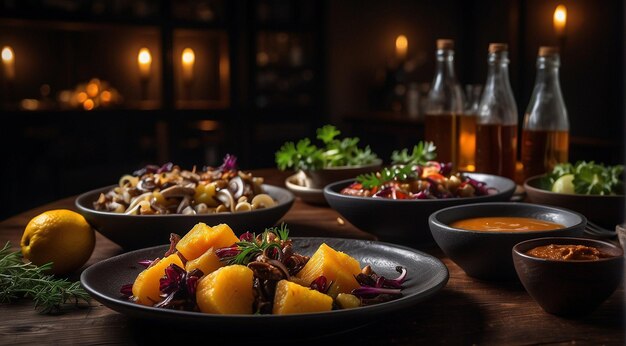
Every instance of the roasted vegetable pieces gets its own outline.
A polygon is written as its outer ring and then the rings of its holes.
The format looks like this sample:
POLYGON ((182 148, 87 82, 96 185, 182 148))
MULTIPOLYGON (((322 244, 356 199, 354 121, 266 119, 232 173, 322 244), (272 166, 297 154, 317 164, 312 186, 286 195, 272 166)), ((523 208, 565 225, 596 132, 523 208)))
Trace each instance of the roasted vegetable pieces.
POLYGON ((407 149, 392 152, 392 166, 385 168, 378 172, 361 175, 357 177, 355 182, 342 190, 341 194, 356 196, 395 199, 435 199, 479 196, 497 193, 497 189, 488 187, 485 183, 476 180, 462 173, 452 173, 452 164, 433 161, 436 156, 436 148, 432 142, 419 142, 409 154, 407 149))
POLYGON ((357 307, 384 302, 401 297, 403 284, 407 278, 407 270, 401 267, 395 268, 401 275, 395 279, 388 279, 376 274, 369 265, 362 268, 358 261, 348 255, 323 244, 310 257, 297 253, 286 225, 267 229, 259 234, 247 232, 236 238, 230 227, 224 224, 212 227, 199 223, 181 239, 177 234, 170 237, 170 247, 162 259, 149 260, 141 262, 148 267, 139 274, 134 283, 125 285, 119 290, 126 298, 140 304, 162 308, 218 314, 284 314, 317 312, 357 307), (234 238, 228 246, 222 246, 234 238))

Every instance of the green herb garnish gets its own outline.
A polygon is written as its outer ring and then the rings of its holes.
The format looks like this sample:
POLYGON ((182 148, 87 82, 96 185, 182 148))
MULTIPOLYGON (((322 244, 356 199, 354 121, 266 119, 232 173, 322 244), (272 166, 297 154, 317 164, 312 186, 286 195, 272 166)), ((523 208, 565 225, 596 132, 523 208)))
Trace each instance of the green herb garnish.
POLYGON ((275 155, 275 161, 279 169, 313 170, 331 167, 350 166, 355 166, 373 163, 377 158, 376 154, 372 152, 369 146, 362 148, 358 148, 359 138, 353 138, 349 137, 341 139, 336 138, 342 133, 334 126, 330 125, 326 125, 316 130, 317 138, 325 145, 322 147, 317 147, 307 138, 299 140, 296 144, 289 142, 285 143, 275 155))
POLYGON ((279 227, 266 228, 264 232, 258 236, 254 233, 251 233, 249 240, 242 240, 236 243, 233 247, 226 249, 228 251, 233 251, 235 254, 231 256, 222 257, 221 259, 230 265, 236 264, 245 265, 255 260, 258 255, 265 253, 269 253, 271 249, 276 249, 276 251, 282 251, 281 242, 288 241, 289 230, 284 223, 279 227))
POLYGON ((418 165, 423 165, 430 161, 435 159, 437 155, 436 152, 436 147, 433 142, 424 142, 420 141, 417 145, 414 146, 412 151, 410 155, 408 153, 408 149, 404 149, 401 151, 394 151, 391 156, 392 164, 397 165, 409 165, 413 166, 418 165))
POLYGON ((79 282, 71 282, 64 279, 56 279, 53 275, 45 274, 52 268, 52 262, 41 266, 37 266, 31 263, 24 263, 20 251, 11 252, 9 243, 8 241, 0 251, 0 303, 7 304, 21 298, 31 298, 35 303, 35 308, 39 310, 41 314, 52 314, 61 312, 62 305, 72 303, 76 305, 81 301, 89 302, 90 297, 87 292, 82 289, 79 282))
POLYGON ((427 162, 436 158, 436 147, 433 142, 424 142, 420 141, 413 149, 410 155, 406 148, 401 151, 393 151, 391 157, 392 167, 388 168, 384 168, 379 172, 359 175, 356 179, 361 184, 364 189, 370 189, 384 184, 394 180, 405 180, 409 178, 417 178, 417 173, 414 166, 422 166, 427 164, 427 162))
POLYGON ((381 186, 388 182, 395 180, 404 180, 413 177, 417 177, 417 172, 413 168, 413 166, 409 165, 403 166, 399 165, 397 166, 393 166, 390 168, 383 168, 380 172, 364 174, 357 176, 356 181, 362 184, 363 189, 369 189, 373 188, 377 186, 381 186))
POLYGON ((541 188, 551 191, 554 184, 559 178, 569 174, 573 175, 572 183, 576 194, 597 195, 609 195, 624 194, 624 165, 606 166, 602 164, 597 164, 593 161, 588 162, 584 161, 579 161, 574 165, 567 163, 556 165, 553 170, 541 179, 540 184, 541 188))

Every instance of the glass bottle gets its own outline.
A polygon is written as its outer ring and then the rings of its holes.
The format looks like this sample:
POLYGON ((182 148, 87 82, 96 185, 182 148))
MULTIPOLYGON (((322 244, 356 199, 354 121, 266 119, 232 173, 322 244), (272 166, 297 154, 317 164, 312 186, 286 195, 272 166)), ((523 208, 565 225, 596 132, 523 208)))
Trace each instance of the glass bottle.
POLYGON ((437 39, 436 67, 436 71, 428 97, 424 121, 425 140, 434 142, 437 147, 437 160, 443 162, 452 162, 454 166, 457 162, 457 154, 458 118, 463 112, 464 103, 462 90, 456 78, 454 68, 454 41, 447 39, 437 39))
POLYGON ((524 179, 551 171, 557 163, 568 162, 569 134, 569 124, 567 112, 562 95, 559 80, 559 71, 560 61, 558 47, 540 47, 538 54, 535 86, 524 118, 522 134, 522 146, 521 151, 524 179))
POLYGON ((463 114, 459 117, 458 130, 458 170, 471 172, 475 171, 476 137, 476 124, 482 88, 482 85, 476 84, 478 85, 466 85, 465 87, 466 91, 465 96, 466 101, 463 114))
POLYGON ((507 52, 508 46, 502 43, 493 43, 489 45, 488 66, 488 75, 479 107, 476 134, 476 172, 498 175, 514 179, 516 168, 518 121, 518 112, 509 81, 508 68, 509 61, 507 52))

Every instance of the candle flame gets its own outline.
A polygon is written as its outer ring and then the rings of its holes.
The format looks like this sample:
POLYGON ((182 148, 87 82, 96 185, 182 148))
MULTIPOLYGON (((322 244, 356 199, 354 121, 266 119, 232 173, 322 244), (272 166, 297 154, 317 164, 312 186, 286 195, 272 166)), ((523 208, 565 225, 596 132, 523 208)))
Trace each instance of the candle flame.
POLYGON ((182 59, 183 65, 190 65, 194 63, 195 61, 195 56, 194 51, 190 48, 185 48, 183 51, 182 55, 182 59))
POLYGON ((147 48, 141 48, 138 55, 138 63, 144 65, 149 64, 152 62, 152 58, 150 52, 147 48))
POLYGON ((555 30, 556 31, 558 35, 562 35, 564 31, 566 25, 567 19, 567 10, 565 6, 561 4, 557 6, 554 12, 553 19, 553 23, 555 30))
POLYGON ((406 36, 404 35, 400 35, 396 38, 396 42, 395 42, 397 50, 404 50, 408 48, 408 41, 406 36))
POLYGON ((7 46, 4 46, 1 53, 2 60, 5 62, 10 62, 14 60, 14 53, 11 47, 7 46))

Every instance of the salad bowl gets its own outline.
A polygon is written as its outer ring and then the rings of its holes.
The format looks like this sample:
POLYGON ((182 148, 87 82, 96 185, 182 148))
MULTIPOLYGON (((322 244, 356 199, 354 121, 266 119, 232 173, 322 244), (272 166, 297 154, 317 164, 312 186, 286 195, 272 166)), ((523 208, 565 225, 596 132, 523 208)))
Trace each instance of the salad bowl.
POLYGON ((488 195, 458 198, 396 200, 392 199, 354 196, 341 194, 342 190, 354 182, 354 178, 327 185, 324 189, 324 195, 330 206, 337 211, 351 223, 365 232, 372 233, 384 241, 403 244, 416 247, 427 247, 435 244, 429 229, 428 218, 432 213, 441 209, 457 205, 484 202, 510 201, 517 185, 513 181, 507 178, 493 175, 478 173, 467 173, 466 176, 484 183, 491 188, 495 188, 496 192, 488 195))
POLYGON ((614 230, 617 224, 622 224, 625 220, 625 195, 590 195, 563 193, 559 193, 548 190, 542 185, 543 174, 527 179, 524 183, 524 188, 530 202, 561 207, 578 212, 586 216, 589 221, 610 230, 614 230))

